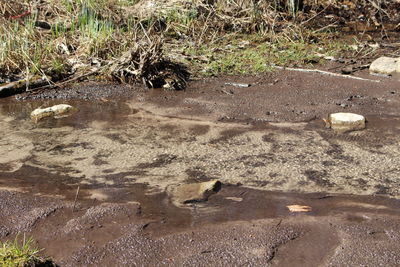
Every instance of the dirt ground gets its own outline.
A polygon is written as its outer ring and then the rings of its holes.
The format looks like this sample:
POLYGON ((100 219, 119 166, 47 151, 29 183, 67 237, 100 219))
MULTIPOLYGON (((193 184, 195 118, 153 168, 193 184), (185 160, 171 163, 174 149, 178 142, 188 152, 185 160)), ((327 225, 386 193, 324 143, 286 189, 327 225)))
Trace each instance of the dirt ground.
POLYGON ((292 71, 278 71, 257 76, 208 78, 192 81, 186 91, 162 91, 103 84, 87 84, 0 100, 1 135, 0 144, 0 236, 1 240, 12 239, 19 232, 34 237, 43 254, 50 256, 61 266, 234 266, 243 265, 266 266, 400 266, 399 204, 400 148, 400 92, 397 78, 372 76, 364 71, 356 74, 369 80, 365 81, 292 71), (223 184, 222 189, 205 203, 191 204, 184 208, 174 206, 166 192, 171 187, 187 183, 206 181, 218 178, 223 184), (368 121, 366 130, 337 135, 325 127, 322 119, 332 112, 352 112, 364 115, 368 121), (28 117, 33 108, 67 102, 77 107, 79 112, 68 118, 44 120, 36 124, 28 117), (309 205, 313 211, 306 213, 290 213, 286 206, 291 204, 309 205), (227 83, 248 83, 251 87, 236 87, 227 83), (75 197, 79 186, 76 204, 75 197))

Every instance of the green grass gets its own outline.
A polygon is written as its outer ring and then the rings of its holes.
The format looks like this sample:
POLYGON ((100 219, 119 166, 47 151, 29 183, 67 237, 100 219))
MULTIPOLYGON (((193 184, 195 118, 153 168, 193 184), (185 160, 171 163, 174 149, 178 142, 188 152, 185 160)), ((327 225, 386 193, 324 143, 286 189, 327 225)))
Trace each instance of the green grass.
POLYGON ((337 40, 326 39, 316 43, 305 42, 303 39, 295 40, 290 40, 286 38, 275 36, 275 40, 271 41, 271 38, 266 38, 260 35, 236 35, 231 39, 222 41, 213 45, 205 45, 188 47, 184 52, 188 59, 187 64, 191 65, 195 72, 207 76, 214 76, 222 74, 235 75, 240 75, 255 74, 273 70, 273 65, 286 66, 309 66, 316 63, 325 61, 318 55, 335 56, 344 51, 348 51, 349 47, 344 43, 337 40))
POLYGON ((7 241, 3 243, 0 243, 0 266, 5 267, 13 267, 34 266, 37 264, 44 261, 38 256, 39 250, 32 247, 33 239, 24 240, 21 245, 18 241, 17 237, 13 242, 7 241))
POLYGON ((80 0, 74 5, 69 1, 64 1, 65 7, 64 11, 69 11, 73 13, 64 14, 63 19, 70 22, 68 27, 66 22, 61 21, 54 24, 50 32, 40 32, 34 25, 35 17, 28 17, 22 22, 18 20, 10 21, 0 27, 0 69, 4 73, 10 75, 19 73, 32 74, 46 74, 68 70, 66 59, 67 55, 63 54, 60 50, 60 45, 73 44, 76 56, 80 56, 84 59, 88 59, 92 57, 107 57, 112 56, 120 47, 110 46, 115 36, 115 31, 113 23, 104 19, 100 19, 95 11, 96 9, 100 10, 103 1, 85 0, 80 0))
POLYGON ((244 74, 255 74, 271 70, 273 65, 306 65, 322 60, 315 54, 334 55, 347 50, 346 46, 333 38, 335 32, 314 32, 291 18, 293 15, 283 13, 270 1, 234 1, 230 0, 208 1, 193 0, 174 5, 172 1, 142 18, 138 9, 133 7, 139 0, 48 0, 34 13, 21 19, 8 19, 6 14, 19 15, 28 8, 28 1, 8 0, 13 3, 8 10, 6 2, 0 4, 0 10, 6 10, 5 14, 0 14, 0 79, 8 77, 22 78, 32 75, 47 75, 49 79, 69 76, 73 66, 68 62, 77 62, 82 68, 80 74, 91 69, 92 58, 99 58, 104 66, 130 49, 139 41, 146 41, 156 36, 162 38, 165 44, 164 53, 174 59, 173 48, 177 46, 187 57, 186 63, 195 75, 244 74), (38 29, 34 24, 36 16, 52 25, 51 30, 38 29), (249 41, 248 45, 240 45, 244 41, 249 41))
POLYGON ((15 73, 19 71, 24 71, 28 73, 38 73, 42 67, 43 63, 51 58, 52 59, 57 57, 53 47, 48 43, 39 42, 35 41, 37 37, 32 21, 28 21, 23 25, 17 22, 12 23, 8 28, 3 27, 0 33, 0 42, 1 46, 0 53, 0 69, 6 70, 8 72, 15 73))

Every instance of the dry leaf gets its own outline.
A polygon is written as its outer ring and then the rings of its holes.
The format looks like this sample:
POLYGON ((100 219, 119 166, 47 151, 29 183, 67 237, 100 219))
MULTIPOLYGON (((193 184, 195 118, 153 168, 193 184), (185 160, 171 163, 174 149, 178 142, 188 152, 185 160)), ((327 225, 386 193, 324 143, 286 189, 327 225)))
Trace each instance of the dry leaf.
POLYGON ((313 209, 309 206, 295 205, 290 205, 286 207, 288 208, 290 212, 309 212, 313 209))

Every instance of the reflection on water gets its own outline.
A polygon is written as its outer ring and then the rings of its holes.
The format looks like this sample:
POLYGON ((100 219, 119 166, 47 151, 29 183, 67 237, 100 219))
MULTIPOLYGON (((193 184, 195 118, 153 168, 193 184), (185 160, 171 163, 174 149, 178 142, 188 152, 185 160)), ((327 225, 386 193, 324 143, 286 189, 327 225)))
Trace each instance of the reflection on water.
POLYGON ((48 118, 43 119, 37 123, 37 127, 51 128, 69 126, 81 128, 82 127, 87 127, 88 123, 92 121, 107 121, 111 126, 115 124, 123 124, 127 115, 138 113, 138 110, 134 110, 130 106, 123 102, 107 100, 95 100, 91 101, 75 100, 55 100, 33 101, 15 101, 8 99, 0 99, 0 114, 15 118, 15 120, 30 120, 30 113, 37 108, 44 108, 59 104, 68 104, 74 107, 78 108, 79 112, 75 113, 71 116, 60 119, 48 118))
MULTIPOLYGON (((321 122, 313 121, 306 123, 260 123, 254 126, 237 123, 223 123, 183 119, 176 117, 164 117, 142 109, 132 100, 96 100, 92 101, 72 100, 17 101, 3 98, 0 102, 0 123, 2 134, 0 141, 0 173, 5 181, 7 177, 18 174, 21 179, 41 179, 50 183, 50 178, 64 184, 110 187, 127 186, 139 183, 147 184, 157 192, 162 192, 170 185, 211 178, 218 179, 227 184, 241 184, 252 188, 290 192, 324 192, 335 193, 400 195, 400 169, 400 152, 399 141, 400 121, 398 117, 367 116, 368 122, 366 130, 338 135, 323 127, 321 122), (80 110, 70 117, 58 119, 45 119, 36 124, 30 118, 31 111, 38 107, 46 107, 61 103, 70 104, 80 110)), ((286 205, 280 205, 279 210, 286 210, 286 205)))

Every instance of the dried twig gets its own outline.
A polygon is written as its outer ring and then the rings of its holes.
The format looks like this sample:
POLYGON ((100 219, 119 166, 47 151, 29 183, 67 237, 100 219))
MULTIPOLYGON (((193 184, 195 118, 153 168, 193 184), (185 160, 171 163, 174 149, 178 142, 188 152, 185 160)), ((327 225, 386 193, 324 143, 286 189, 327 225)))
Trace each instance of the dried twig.
POLYGON ((78 186, 75 197, 73 206, 72 211, 73 213, 75 210, 75 208, 79 192, 80 188, 80 186, 78 186))
POLYGON ((358 80, 374 82, 380 82, 380 80, 365 79, 365 78, 358 77, 347 75, 340 74, 331 72, 314 69, 309 69, 295 68, 276 66, 273 67, 275 68, 285 70, 293 71, 315 73, 337 77, 353 79, 358 80))

